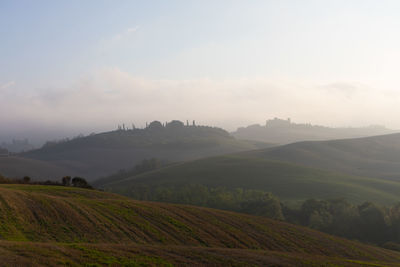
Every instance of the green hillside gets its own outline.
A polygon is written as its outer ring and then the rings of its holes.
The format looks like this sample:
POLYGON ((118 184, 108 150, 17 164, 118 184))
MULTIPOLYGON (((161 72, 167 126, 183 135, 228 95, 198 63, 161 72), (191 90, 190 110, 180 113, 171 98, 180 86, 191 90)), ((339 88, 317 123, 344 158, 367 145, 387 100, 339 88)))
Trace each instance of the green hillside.
POLYGON ((325 141, 301 142, 278 147, 251 152, 252 156, 290 162, 313 167, 341 172, 356 175, 390 179, 400 181, 400 134, 385 135, 362 138, 325 141))
POLYGON ((120 170, 130 168, 144 159, 156 158, 170 162, 189 160, 210 156, 260 148, 269 146, 268 144, 252 141, 241 141, 234 138, 227 132, 219 128, 200 126, 184 126, 182 122, 174 121, 164 126, 158 122, 153 122, 145 129, 120 130, 86 136, 58 142, 49 142, 41 148, 19 155, 23 157, 46 162, 53 165, 61 167, 76 175, 82 176, 90 180, 108 175, 120 170))
POLYGON ((383 204, 387 204, 399 201, 400 183, 379 179, 353 176, 276 161, 272 161, 264 158, 247 155, 252 153, 245 153, 241 154, 213 157, 174 165, 132 177, 113 183, 98 185, 105 190, 131 196, 137 188, 174 187, 181 187, 187 185, 202 185, 212 188, 246 189, 261 190, 272 193, 285 201, 295 201, 316 198, 324 199, 331 198, 344 198, 355 203, 370 201, 383 204))
POLYGON ((264 218, 217 210, 188 206, 136 201, 117 195, 91 190, 54 186, 20 185, 0 185, 0 259, 3 265, 70 266, 86 265, 91 266, 143 266, 169 266, 186 264, 197 265, 264 265, 302 266, 328 264, 342 266, 372 265, 377 266, 399 266, 400 253, 362 244, 335 237, 305 228, 264 218))

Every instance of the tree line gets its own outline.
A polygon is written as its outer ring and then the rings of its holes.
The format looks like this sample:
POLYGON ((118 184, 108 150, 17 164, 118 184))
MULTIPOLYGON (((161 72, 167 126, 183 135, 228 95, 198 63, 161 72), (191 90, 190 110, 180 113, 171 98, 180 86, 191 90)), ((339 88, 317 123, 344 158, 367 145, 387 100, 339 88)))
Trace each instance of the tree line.
POLYGON ((359 204, 353 204, 343 199, 320 200, 310 199, 291 205, 283 203, 275 196, 269 192, 239 188, 232 189, 222 188, 210 188, 203 185, 193 184, 178 186, 153 186, 142 184, 138 184, 122 193, 140 200, 157 201, 202 206, 239 212, 271 218, 305 226, 327 233, 378 245, 393 249, 400 249, 400 202, 389 207, 382 206, 371 202, 366 202, 359 204))
POLYGON ((91 189, 93 188, 85 179, 81 177, 77 177, 71 178, 70 176, 66 176, 62 177, 60 181, 47 180, 45 181, 33 181, 29 176, 25 176, 22 178, 7 178, 3 176, 0 173, 0 184, 20 184, 41 185, 46 185, 65 186, 69 186, 83 188, 91 189))

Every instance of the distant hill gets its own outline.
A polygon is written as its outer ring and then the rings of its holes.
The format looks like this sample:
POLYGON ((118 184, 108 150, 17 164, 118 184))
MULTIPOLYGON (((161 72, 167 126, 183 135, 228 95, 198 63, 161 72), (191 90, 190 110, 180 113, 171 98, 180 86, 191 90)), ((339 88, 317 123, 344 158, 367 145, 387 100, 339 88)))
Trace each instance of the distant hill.
POLYGON ((4 148, 11 152, 16 153, 27 151, 31 150, 35 148, 32 144, 29 143, 28 139, 21 140, 15 139, 13 139, 11 143, 3 142, 0 145, 0 147, 4 148))
POLYGON ((361 264, 368 264, 376 266, 396 266, 400 261, 400 253, 363 244, 335 237, 305 228, 264 218, 210 209, 188 206, 136 201, 112 194, 91 190, 54 186, 12 185, 0 185, 0 218, 2 222, 0 229, 0 259, 3 265, 20 266, 24 265, 47 266, 83 265, 88 266, 108 265, 115 266, 135 266, 148 265, 152 266, 191 265, 265 265, 292 266, 326 265, 357 266, 361 264))
POLYGON ((340 140, 320 141, 300 142, 273 148, 249 152, 247 155, 263 158, 284 161, 319 168, 357 175, 381 178, 400 181, 400 134, 385 135, 361 138, 340 140))
POLYGON ((280 144, 285 144, 302 141, 324 140, 362 137, 388 134, 396 132, 396 131, 388 129, 382 126, 374 126, 355 128, 332 128, 323 126, 298 123, 294 123, 289 119, 286 120, 276 118, 267 121, 265 127, 257 124, 239 128, 231 134, 235 137, 239 139, 263 141, 264 142, 280 144))
POLYGON ((303 166, 264 158, 261 151, 257 153, 251 151, 233 155, 213 157, 177 164, 123 179, 105 184, 95 183, 96 185, 109 191, 131 196, 138 190, 144 190, 157 188, 178 188, 190 185, 201 185, 211 188, 246 189, 261 190, 272 193, 282 200, 291 202, 313 198, 325 199, 332 198, 344 198, 354 203, 359 203, 365 201, 371 201, 383 204, 389 204, 400 200, 400 182, 389 181, 380 179, 352 176, 303 166))
POLYGON ((114 131, 86 136, 60 142, 49 142, 39 149, 20 154, 21 157, 44 161, 71 171, 90 180, 113 173, 122 169, 128 169, 145 159, 155 158, 171 162, 195 159, 210 156, 271 146, 265 143, 250 141, 240 141, 229 135, 229 133, 219 128, 200 126, 185 126, 182 122, 174 121, 164 125, 156 121, 150 124, 144 129, 133 129, 127 130, 121 129, 114 131))

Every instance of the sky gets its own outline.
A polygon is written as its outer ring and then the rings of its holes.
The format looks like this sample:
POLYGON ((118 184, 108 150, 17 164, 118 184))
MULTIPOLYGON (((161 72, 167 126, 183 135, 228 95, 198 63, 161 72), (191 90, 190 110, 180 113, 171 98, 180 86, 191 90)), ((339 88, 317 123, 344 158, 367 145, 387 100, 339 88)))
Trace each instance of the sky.
POLYGON ((144 126, 147 121, 196 120, 199 124, 219 126, 231 131, 238 127, 256 123, 264 124, 265 120, 273 117, 290 118, 294 121, 337 127, 379 125, 400 129, 400 77, 398 73, 400 62, 400 2, 384 0, 313 0, 237 1, 233 0, 105 1, 97 0, 75 1, 46 1, 0 0, 0 140, 15 137, 41 141, 79 134, 112 130, 122 123, 144 126))

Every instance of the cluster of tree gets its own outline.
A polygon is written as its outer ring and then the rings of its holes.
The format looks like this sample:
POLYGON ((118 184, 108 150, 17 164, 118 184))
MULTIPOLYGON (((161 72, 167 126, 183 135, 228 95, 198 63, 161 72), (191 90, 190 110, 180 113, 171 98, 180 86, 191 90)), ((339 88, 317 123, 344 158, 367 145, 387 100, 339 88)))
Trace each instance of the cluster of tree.
POLYGON ((368 242, 380 245, 387 245, 391 243, 400 243, 400 202, 390 207, 381 206, 371 202, 365 202, 358 205, 352 204, 343 199, 333 200, 321 200, 309 199, 302 203, 300 209, 293 209, 283 205, 283 213, 286 221, 303 225, 315 229, 332 234, 345 237, 351 239, 356 239, 364 242, 368 242))
MULTIPOLYGON (((157 121, 153 121, 150 123, 146 122, 146 127, 143 129, 154 130, 161 129, 165 127, 168 128, 180 128, 185 126, 185 124, 182 122, 178 120, 172 120, 171 122, 167 122, 163 123, 159 121, 155 120, 157 121)), ((136 128, 136 127, 132 122, 132 125, 130 129, 129 126, 124 123, 120 125, 118 125, 117 130, 120 131, 127 131, 131 130, 134 131, 139 129, 141 128, 136 128)), ((188 119, 186 122, 186 127, 187 126, 196 126, 195 120, 193 120, 190 125, 188 119)))
POLYGON ((182 186, 155 186, 141 185, 137 184, 134 188, 129 188, 129 195, 136 199, 143 200, 165 202, 187 204, 234 211, 262 216, 282 220, 284 219, 280 202, 276 197, 269 193, 257 190, 250 190, 239 188, 232 190, 224 188, 209 188, 205 186, 196 184, 190 184, 182 186))
POLYGON ((43 185, 47 185, 66 186, 70 186, 83 188, 92 189, 92 187, 85 179, 81 177, 77 177, 71 178, 70 176, 66 176, 61 179, 61 182, 57 181, 53 181, 49 180, 45 181, 32 181, 30 177, 26 176, 21 179, 17 178, 7 178, 3 176, 0 173, 0 184, 22 184, 43 185))
MULTIPOLYGON (((85 138, 85 135, 81 134, 78 135, 74 137, 70 138, 68 138, 68 137, 56 140, 48 141, 46 141, 44 145, 41 147, 44 148, 51 147, 60 144, 67 143, 67 142, 76 140, 80 139, 85 138)), ((95 135, 92 133, 89 136, 95 135)))
POLYGON ((137 199, 195 205, 234 211, 272 218, 306 226, 317 230, 351 239, 355 239, 364 242, 377 244, 392 249, 400 249, 400 203, 390 207, 384 207, 370 202, 366 202, 358 205, 350 203, 343 199, 329 200, 321 200, 309 199, 297 205, 284 205, 278 198, 267 192, 257 190, 217 188, 209 188, 205 186, 192 184, 181 186, 159 186, 137 185, 133 188, 127 189, 129 194, 137 199))
POLYGON ((71 179, 71 177, 70 176, 66 176, 61 179, 63 187, 64 186, 70 186, 84 188, 92 189, 92 187, 84 178, 80 177, 75 177, 71 179))

